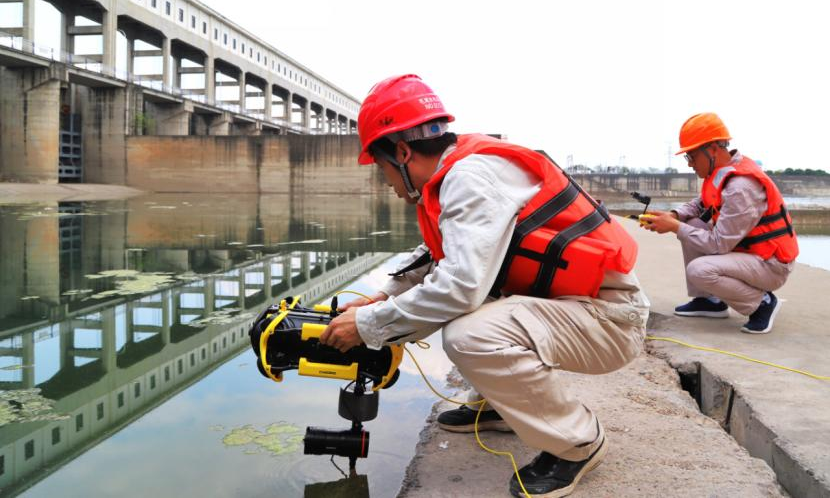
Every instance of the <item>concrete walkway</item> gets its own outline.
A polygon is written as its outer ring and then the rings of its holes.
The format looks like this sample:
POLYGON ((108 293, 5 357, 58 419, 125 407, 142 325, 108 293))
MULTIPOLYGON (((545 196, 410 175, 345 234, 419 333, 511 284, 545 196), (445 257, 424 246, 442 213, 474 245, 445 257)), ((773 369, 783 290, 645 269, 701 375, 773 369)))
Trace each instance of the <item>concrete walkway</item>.
POLYGON ((140 190, 129 187, 117 185, 89 184, 44 184, 6 183, 0 182, 0 204, 15 204, 35 202, 89 201, 116 200, 129 198, 146 193, 140 190))
MULTIPOLYGON (((830 383, 721 355, 691 350, 674 344, 649 341, 649 352, 619 372, 597 377, 565 373, 561 376, 586 404, 596 410, 608 430, 611 447, 605 462, 583 479, 573 496, 691 496, 779 496, 830 497, 830 383), (709 417, 702 415, 695 400, 681 388, 680 369, 684 386, 698 398, 709 417)), ((641 245, 637 272, 653 304, 649 333, 725 350, 830 376, 830 338, 821 322, 830 319, 827 307, 830 284, 830 272, 801 265, 778 295, 786 300, 770 335, 752 336, 738 331, 745 319, 734 313, 730 319, 673 318, 673 306, 686 301, 680 245, 672 235, 658 235, 639 229, 634 222, 623 221, 641 245)), ((507 485, 511 472, 510 459, 481 451, 472 435, 450 434, 435 427, 434 414, 452 407, 444 402, 437 404, 422 433, 416 456, 411 463, 400 496, 410 498, 445 496, 508 496, 507 485)), ((491 448, 513 452, 519 466, 527 464, 538 451, 527 449, 513 434, 483 433, 483 439, 491 448)))
MULTIPOLYGON (((791 495, 802 497, 830 497, 830 381, 823 381, 718 354, 697 351, 673 344, 652 341, 648 344, 651 352, 667 359, 673 366, 688 373, 690 382, 696 383, 703 411, 717 420, 754 456, 764 459, 775 471, 780 482, 791 495)), ((741 333, 738 328, 747 320, 733 311, 729 319, 684 318, 672 316, 673 307, 687 300, 679 243, 673 235, 659 235, 634 228, 633 220, 627 225, 640 243, 641 252, 637 272, 652 301, 653 325, 650 334, 670 336, 691 343, 741 353, 751 357, 830 377, 830 271, 799 264, 787 283, 776 295, 784 302, 770 334, 758 336, 741 333)))

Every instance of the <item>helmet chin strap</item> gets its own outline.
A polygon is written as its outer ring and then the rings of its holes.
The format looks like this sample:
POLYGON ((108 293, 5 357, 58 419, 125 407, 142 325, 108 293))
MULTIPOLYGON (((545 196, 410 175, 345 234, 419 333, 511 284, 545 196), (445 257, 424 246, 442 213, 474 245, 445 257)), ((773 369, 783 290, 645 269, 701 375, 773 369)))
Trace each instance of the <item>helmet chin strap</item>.
POLYGON ((703 147, 702 151, 707 158, 709 162, 709 168, 707 176, 711 175, 713 172, 715 168, 715 160, 714 156, 710 155, 707 149, 703 147))
POLYGON ((378 151, 377 154, 383 159, 387 161, 394 166, 397 167, 400 174, 403 180, 405 188, 409 197, 416 200, 420 198, 421 194, 414 186, 406 163, 399 163, 394 157, 383 151, 378 151))

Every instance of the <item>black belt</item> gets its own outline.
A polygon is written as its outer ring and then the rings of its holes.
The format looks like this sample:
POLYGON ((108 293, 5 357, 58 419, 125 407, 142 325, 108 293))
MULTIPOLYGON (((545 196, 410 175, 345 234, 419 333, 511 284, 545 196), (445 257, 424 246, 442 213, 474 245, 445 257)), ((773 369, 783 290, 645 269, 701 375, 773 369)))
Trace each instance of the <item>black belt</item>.
POLYGON ((760 219, 756 227, 770 224, 782 219, 784 220, 786 226, 782 228, 754 236, 745 237, 736 245, 747 250, 752 245, 786 235, 794 236, 794 231, 787 212, 786 207, 782 204, 780 207, 779 212, 764 216, 760 219))

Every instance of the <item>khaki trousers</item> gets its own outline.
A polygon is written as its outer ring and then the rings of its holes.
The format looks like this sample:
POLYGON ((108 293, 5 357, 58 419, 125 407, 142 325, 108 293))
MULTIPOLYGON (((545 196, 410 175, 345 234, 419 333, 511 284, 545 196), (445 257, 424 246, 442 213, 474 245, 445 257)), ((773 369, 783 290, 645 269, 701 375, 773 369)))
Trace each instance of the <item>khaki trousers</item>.
MULTIPOLYGON (((766 291, 772 291, 781 287, 786 281, 790 272, 786 265, 765 261, 755 254, 732 252, 720 255, 705 255, 681 241, 686 273, 687 292, 690 297, 718 297, 740 314, 749 315, 758 308, 766 291)), ((698 228, 705 227, 706 223, 698 219, 693 219, 686 223, 698 228)))
MULTIPOLYGON (((542 299, 524 296, 514 296, 485 304, 474 312, 460 317, 445 325, 443 332, 443 348, 464 377, 504 419, 526 445, 551 453, 566 460, 577 461, 585 459, 599 446, 604 432, 594 413, 567 390, 557 373, 558 369, 587 374, 603 374, 619 369, 639 355, 642 349, 648 312, 644 298, 615 303, 589 298, 542 299)), ((630 296, 630 292, 615 291, 617 295, 630 296)))

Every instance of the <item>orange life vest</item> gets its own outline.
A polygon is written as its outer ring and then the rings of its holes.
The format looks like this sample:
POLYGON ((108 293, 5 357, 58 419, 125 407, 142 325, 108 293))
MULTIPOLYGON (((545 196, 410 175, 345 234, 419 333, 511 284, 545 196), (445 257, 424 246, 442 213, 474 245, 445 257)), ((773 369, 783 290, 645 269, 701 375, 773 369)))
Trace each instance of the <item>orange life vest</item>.
POLYGON ((743 155, 742 160, 715 169, 703 182, 701 193, 701 199, 707 212, 704 216, 704 220, 712 219, 716 224, 723 203, 722 192, 729 178, 733 176, 748 176, 757 180, 765 190, 767 198, 767 208, 759 222, 733 250, 739 252, 749 252, 757 255, 766 260, 773 256, 785 263, 795 260, 799 252, 796 235, 792 225, 792 220, 786 208, 782 195, 773 181, 760 168, 753 160, 743 155))
POLYGON ((439 262, 444 256, 442 237, 438 222, 441 211, 439 195, 441 183, 456 162, 472 154, 496 155, 511 161, 541 181, 541 189, 520 212, 508 250, 491 294, 517 294, 545 297, 569 295, 596 296, 607 269, 627 273, 633 268, 637 253, 637 244, 621 225, 610 216, 602 204, 597 202, 551 160, 541 153, 486 136, 476 134, 459 136, 456 148, 444 159, 442 168, 433 175, 422 190, 422 201, 418 206, 418 217, 421 233, 433 259, 439 262))

